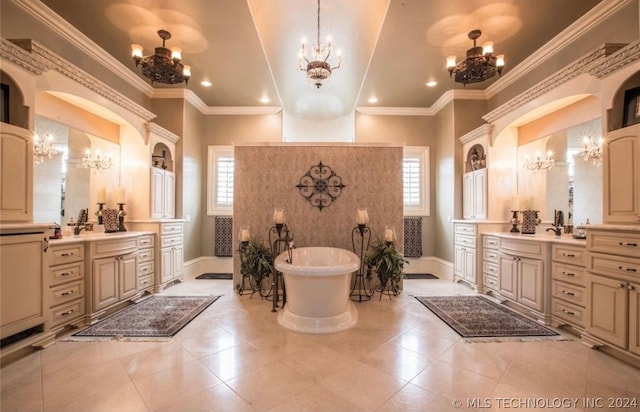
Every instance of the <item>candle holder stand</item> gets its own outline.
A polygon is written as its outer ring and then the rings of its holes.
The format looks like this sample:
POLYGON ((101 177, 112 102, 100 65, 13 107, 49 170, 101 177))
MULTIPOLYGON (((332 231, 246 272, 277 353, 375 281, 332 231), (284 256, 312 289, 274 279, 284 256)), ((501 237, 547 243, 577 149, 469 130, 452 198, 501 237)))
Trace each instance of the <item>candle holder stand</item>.
POLYGON ((95 214, 97 217, 98 226, 103 224, 103 211, 105 203, 102 203, 98 202, 97 205, 98 205, 98 209, 95 213, 95 214))
POLYGON ((126 232, 127 230, 124 225, 124 219, 126 215, 126 211, 125 213, 124 208, 125 203, 118 203, 119 208, 118 209, 118 232, 126 232))
POLYGON ((364 265, 365 254, 368 249, 370 244, 371 234, 369 227, 364 224, 358 224, 352 231, 352 244, 353 252, 357 254, 360 258, 360 264, 358 269, 355 273, 353 286, 350 293, 351 300, 361 302, 370 300, 374 292, 373 289, 367 289, 365 279, 365 263, 364 265))
POLYGON ((519 233, 520 231, 518 228, 519 221, 518 216, 519 211, 517 210, 513 210, 511 211, 512 215, 511 221, 512 223, 512 227, 510 231, 512 233, 519 233))
MULTIPOLYGON (((287 263, 292 263, 293 236, 290 232, 286 223, 276 223, 269 231, 269 241, 274 259, 282 253, 287 251, 287 263)), ((272 302, 272 312, 276 312, 279 307, 283 307, 286 302, 286 290, 282 274, 278 271, 274 269, 274 277, 272 283, 270 292, 267 298, 271 297, 272 302), (282 306, 279 306, 279 301, 282 300, 282 306), (280 287, 282 292, 280 294, 280 287)))

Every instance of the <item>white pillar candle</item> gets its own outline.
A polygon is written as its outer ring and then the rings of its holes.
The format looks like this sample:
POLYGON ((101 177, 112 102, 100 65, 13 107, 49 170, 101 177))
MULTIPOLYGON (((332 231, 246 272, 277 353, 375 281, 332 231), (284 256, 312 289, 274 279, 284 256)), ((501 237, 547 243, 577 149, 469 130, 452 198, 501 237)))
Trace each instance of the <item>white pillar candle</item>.
POLYGON ((239 239, 243 242, 249 241, 249 230, 247 229, 242 229, 241 232, 241 239, 239 239))
POLYGON ((123 187, 119 187, 114 190, 114 200, 116 204, 125 204, 126 202, 126 195, 125 188, 123 187))
POLYGON ((386 242, 392 242, 393 240, 393 230, 391 229, 386 229, 385 232, 384 238, 386 242))
POLYGON ((366 224, 367 218, 367 213, 366 209, 358 209, 358 216, 357 223, 361 225, 366 224))
POLYGON ((99 188, 97 194, 97 203, 106 203, 106 189, 104 188, 99 188))
POLYGON ((275 223, 278 224, 283 224, 284 222, 284 214, 283 210, 276 210, 275 217, 275 223))

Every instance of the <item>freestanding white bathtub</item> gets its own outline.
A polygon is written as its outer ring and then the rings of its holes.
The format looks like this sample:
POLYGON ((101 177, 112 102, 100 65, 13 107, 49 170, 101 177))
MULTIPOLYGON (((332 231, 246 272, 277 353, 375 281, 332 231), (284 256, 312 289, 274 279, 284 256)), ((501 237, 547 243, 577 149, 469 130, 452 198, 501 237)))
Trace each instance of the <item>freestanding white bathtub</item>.
POLYGON ((349 250, 329 247, 303 247, 292 250, 292 264, 287 263, 288 256, 287 251, 276 257, 274 264, 276 270, 283 273, 286 290, 287 302, 278 315, 279 324, 291 330, 304 333, 320 334, 338 332, 356 325, 358 316, 356 308, 349 298, 352 275, 360 266, 360 258, 349 250))

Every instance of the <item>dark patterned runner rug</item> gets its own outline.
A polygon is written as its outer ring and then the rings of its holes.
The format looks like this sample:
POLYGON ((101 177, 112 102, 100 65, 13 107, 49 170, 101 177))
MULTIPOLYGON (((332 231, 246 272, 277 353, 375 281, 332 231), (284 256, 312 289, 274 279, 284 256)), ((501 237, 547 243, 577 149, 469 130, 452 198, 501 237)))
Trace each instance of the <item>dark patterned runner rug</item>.
POLYGON ((464 338, 497 338, 520 337, 554 337, 562 339, 561 335, 514 311, 480 296, 416 296, 417 300, 430 310, 464 338))
POLYGON ((174 335, 221 296, 161 296, 155 295, 145 300, 128 307, 105 318, 97 323, 86 328, 72 335, 74 337, 112 337, 118 339, 125 337, 140 337, 144 338, 163 337, 168 338, 174 335))
POLYGON ((197 279, 218 279, 229 280, 233 278, 233 274, 229 273, 204 273, 194 278, 197 279))

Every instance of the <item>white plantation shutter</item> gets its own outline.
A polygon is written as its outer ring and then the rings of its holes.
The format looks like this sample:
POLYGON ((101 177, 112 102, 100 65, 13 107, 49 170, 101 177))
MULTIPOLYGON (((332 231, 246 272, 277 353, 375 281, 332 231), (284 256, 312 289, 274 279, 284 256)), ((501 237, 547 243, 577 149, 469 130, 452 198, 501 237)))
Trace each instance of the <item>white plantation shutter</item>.
POLYGON ((421 189, 420 166, 420 161, 416 158, 404 158, 403 163, 403 177, 404 203, 405 207, 415 207, 420 205, 421 189))
POLYGON ((234 169, 235 163, 233 146, 208 146, 208 168, 207 172, 208 176, 207 191, 207 215, 231 215, 233 211, 234 187, 234 169))
POLYGON ((429 147, 407 146, 404 149, 403 164, 403 178, 404 212, 405 215, 419 215, 428 216, 430 212, 429 208, 430 204, 429 197, 429 147))
POLYGON ((232 207, 233 205, 234 168, 234 157, 217 157, 217 177, 216 200, 216 207, 232 207))

